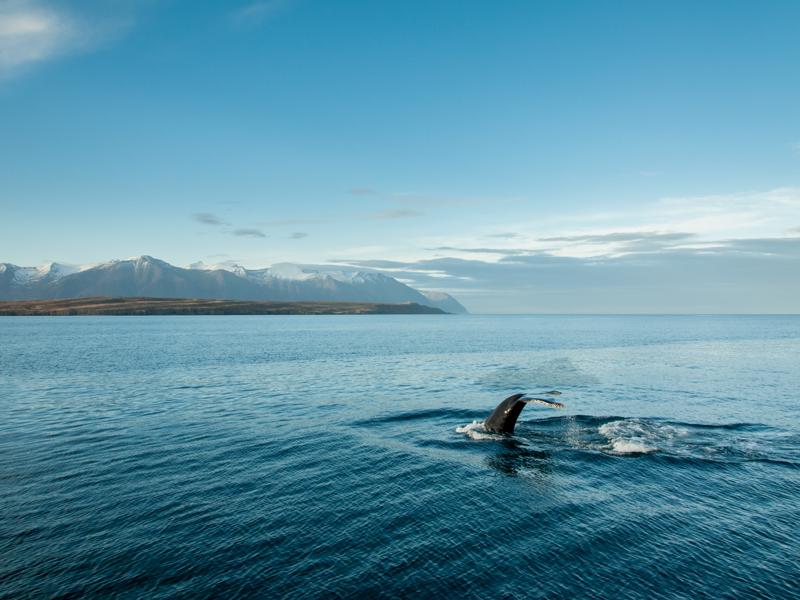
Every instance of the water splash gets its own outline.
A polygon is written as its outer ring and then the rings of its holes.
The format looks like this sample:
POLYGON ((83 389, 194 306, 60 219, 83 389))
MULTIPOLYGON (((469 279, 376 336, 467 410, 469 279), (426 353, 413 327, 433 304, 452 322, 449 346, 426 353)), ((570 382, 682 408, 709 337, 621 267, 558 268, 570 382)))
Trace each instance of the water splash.
POLYGON ((502 435, 491 433, 486 430, 483 421, 474 420, 473 422, 456 428, 455 432, 465 434, 472 439, 477 440, 492 440, 503 439, 502 435))
POLYGON ((684 436, 688 434, 688 430, 668 425, 634 418, 610 421, 600 426, 597 431, 610 442, 610 450, 615 453, 622 454, 643 454, 655 452, 670 445, 676 436, 684 436))

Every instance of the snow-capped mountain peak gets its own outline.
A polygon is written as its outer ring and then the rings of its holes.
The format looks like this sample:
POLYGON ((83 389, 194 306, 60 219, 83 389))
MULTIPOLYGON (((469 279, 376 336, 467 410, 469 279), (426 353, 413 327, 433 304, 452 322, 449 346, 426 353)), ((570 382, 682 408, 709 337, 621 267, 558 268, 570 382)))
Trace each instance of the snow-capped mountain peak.
POLYGON ((262 269, 249 269, 233 262, 215 264, 195 263, 186 268, 177 267, 147 254, 122 260, 114 260, 98 264, 77 266, 58 263, 48 263, 39 267, 20 267, 6 263, 0 264, 0 299, 49 299, 94 296, 147 296, 151 297, 296 301, 324 301, 398 303, 412 302, 444 309, 448 312, 466 312, 459 303, 447 295, 437 296, 427 295, 402 282, 376 271, 360 270, 338 265, 309 265, 290 263, 277 263, 262 269))
POLYGON ((303 281, 317 277, 320 274, 309 270, 300 265, 292 263, 277 263, 264 270, 265 275, 281 279, 303 281))
POLYGON ((189 265, 189 269, 200 270, 225 270, 258 282, 266 282, 272 279, 277 279, 289 281, 330 280, 352 284, 363 284, 392 279, 380 273, 367 271, 349 269, 333 265, 306 265, 294 263, 276 263, 269 267, 258 269, 248 269, 234 262, 207 264, 201 261, 189 265))
POLYGON ((154 265, 165 267, 172 266, 166 262, 148 255, 141 255, 130 257, 120 262, 128 262, 133 263, 134 268, 138 269, 142 269, 150 267, 154 265))
POLYGON ((51 275, 49 276, 61 277, 72 274, 91 267, 92 265, 80 266, 82 265, 73 265, 55 262, 50 262, 44 264, 37 268, 42 275, 43 276, 51 275))
POLYGON ((25 285, 45 279, 53 281, 80 271, 85 268, 90 268, 92 265, 84 266, 70 265, 62 263, 52 262, 48 262, 36 267, 24 267, 8 263, 4 263, 0 264, 0 273, 10 272, 15 283, 19 285, 25 285))

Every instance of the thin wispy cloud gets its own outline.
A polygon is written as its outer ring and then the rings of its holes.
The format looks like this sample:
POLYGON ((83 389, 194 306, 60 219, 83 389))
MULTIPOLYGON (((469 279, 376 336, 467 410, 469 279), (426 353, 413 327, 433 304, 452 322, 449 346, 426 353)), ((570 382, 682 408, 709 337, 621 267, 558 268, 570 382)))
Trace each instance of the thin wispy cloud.
POLYGON ((472 247, 463 247, 441 246, 439 247, 431 248, 430 250, 438 252, 452 252, 472 254, 493 254, 505 256, 510 256, 534 253, 536 250, 524 249, 502 248, 472 247))
POLYGON ((104 15, 82 15, 66 9, 63 4, 57 6, 35 0, 0 0, 0 78, 6 78, 25 71, 33 66, 62 56, 91 50, 112 39, 131 25, 133 20, 123 10, 111 17, 104 15))
POLYGON ((337 262, 382 271, 417 287, 450 291, 476 311, 611 312, 799 312, 800 306, 793 298, 800 297, 800 227, 788 224, 800 224, 800 188, 778 188, 766 191, 689 197, 668 197, 618 212, 553 215, 484 232, 468 232, 447 238, 420 239, 401 250, 352 252, 342 249, 337 262), (475 244, 480 240, 494 239, 494 244, 475 244))
POLYGON ((31 64, 43 61, 65 52, 79 39, 78 26, 66 13, 54 10, 31 1, 9 0, 0 4, 0 74, 7 76, 31 64))
POLYGON ((603 256, 650 249, 694 246, 723 239, 780 237, 786 234, 786 224, 800 221, 800 188, 785 187, 762 191, 702 196, 667 197, 647 203, 640 203, 628 209, 598 213, 567 213, 500 225, 505 231, 502 237, 494 232, 422 240, 424 247, 474 248, 475 238, 490 238, 506 241, 498 245, 503 250, 525 249, 575 257, 603 256))
POLYGON ((274 227, 288 226, 305 225, 322 224, 331 222, 332 219, 328 218, 296 218, 298 219, 293 219, 271 220, 258 222, 257 224, 269 227, 276 226, 274 227))
POLYGON ((512 239, 520 237, 520 233, 508 232, 501 232, 499 233, 488 234, 483 237, 489 238, 498 239, 512 239))
POLYGON ((237 26, 246 27, 254 27, 260 25, 285 9, 291 4, 290 0, 261 0, 248 3, 235 10, 231 15, 231 19, 237 26))
POLYGON ((221 218, 217 216, 212 213, 203 212, 201 213, 194 213, 192 216, 195 221, 208 225, 217 226, 225 225, 226 223, 221 218))
POLYGON ((667 249, 683 247, 694 240, 694 234, 679 232, 626 231, 598 234, 589 234, 558 236, 531 239, 523 243, 513 243, 503 247, 455 245, 446 245, 431 247, 427 250, 437 252, 440 257, 442 252, 457 256, 461 254, 474 255, 487 255, 483 258, 496 260, 500 257, 546 254, 556 256, 589 257, 618 256, 625 254, 647 252, 655 252, 667 249))
POLYGON ((212 213, 204 212, 199 213, 194 213, 192 216, 194 220, 205 225, 217 228, 221 228, 222 233, 238 237, 243 237, 266 238, 267 236, 262 229, 251 227, 241 227, 230 229, 231 224, 227 222, 217 215, 212 213))
POLYGON ((503 312, 796 312, 800 309, 796 299, 800 296, 800 279, 797 266, 800 259, 800 238, 765 238, 742 240, 722 240, 713 248, 669 249, 654 253, 632 253, 614 257, 564 257, 545 253, 521 254, 490 261, 471 258, 441 257, 414 261, 382 260, 341 260, 351 266, 375 269, 409 281, 416 287, 438 289, 457 294, 459 299, 476 310, 496 310, 503 312))
POLYGON ((289 239, 297 240, 305 238, 309 236, 309 234, 305 232, 294 232, 289 235, 289 239))
POLYGON ((254 228, 240 228, 232 230, 232 235, 240 237, 246 237, 267 238, 266 234, 262 230, 254 228))
POLYGON ((589 235, 559 236, 539 239, 538 241, 546 243, 556 243, 563 254, 563 245, 566 244, 585 249, 595 247, 601 250, 600 254, 616 255, 637 252, 649 252, 676 247, 695 237, 693 233, 675 232, 628 231, 589 235))
POLYGON ((515 197, 511 198, 497 197, 478 197, 429 195, 405 192, 391 194, 392 198, 397 202, 406 204, 419 205, 456 206, 462 206, 519 202, 523 198, 515 197))
POLYGON ((381 211, 372 213, 367 216, 371 219, 382 220, 400 219, 420 217, 424 213, 413 209, 388 209, 381 211))
POLYGON ((230 260, 217 261, 211 264, 208 264, 202 261, 195 262, 188 265, 190 269, 207 270, 211 270, 231 268, 239 266, 238 260, 230 260))
POLYGON ((603 234, 566 236, 556 237, 538 238, 542 241, 550 242, 555 241, 568 241, 590 243, 623 242, 638 241, 645 239, 668 241, 673 241, 686 239, 694 235, 689 233, 667 233, 641 231, 637 232, 618 232, 603 234))
POLYGON ((348 190, 351 195, 359 196, 374 195, 378 195, 377 191, 373 189, 365 187, 355 187, 348 190))

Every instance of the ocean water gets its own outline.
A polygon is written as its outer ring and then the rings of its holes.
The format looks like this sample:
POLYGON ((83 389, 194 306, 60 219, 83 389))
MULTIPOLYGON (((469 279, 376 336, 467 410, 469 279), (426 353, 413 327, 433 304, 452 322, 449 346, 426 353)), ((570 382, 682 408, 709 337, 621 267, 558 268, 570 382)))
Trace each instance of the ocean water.
POLYGON ((0 598, 614 598, 800 598, 800 317, 387 316, 279 317, 196 317, 0 318, 0 598), (523 411, 513 438, 483 432, 480 423, 507 394, 559 388, 567 408, 559 411, 531 405, 523 411))

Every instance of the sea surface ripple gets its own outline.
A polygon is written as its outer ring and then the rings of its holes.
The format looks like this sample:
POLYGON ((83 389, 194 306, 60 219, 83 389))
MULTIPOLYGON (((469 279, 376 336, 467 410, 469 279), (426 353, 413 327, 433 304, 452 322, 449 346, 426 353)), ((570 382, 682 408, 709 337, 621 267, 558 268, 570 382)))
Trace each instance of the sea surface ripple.
POLYGON ((0 598, 614 598, 800 598, 800 317, 422 316, 248 317, 114 317, 0 318, 0 598), (506 394, 560 388, 566 410, 526 407, 513 437, 484 432, 481 422, 506 394))

